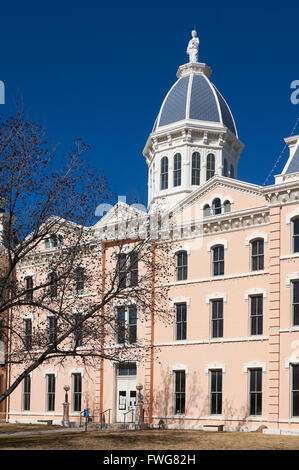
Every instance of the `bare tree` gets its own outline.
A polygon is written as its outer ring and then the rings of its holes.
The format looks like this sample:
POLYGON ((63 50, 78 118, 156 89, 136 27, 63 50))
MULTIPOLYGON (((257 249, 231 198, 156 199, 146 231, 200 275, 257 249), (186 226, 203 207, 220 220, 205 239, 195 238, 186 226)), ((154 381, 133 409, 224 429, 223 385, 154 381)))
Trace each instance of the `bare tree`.
POLYGON ((18 113, 14 116, 0 122, 0 140, 1 254, 0 302, 1 338, 6 347, 3 356, 3 367, 9 364, 22 364, 22 370, 0 396, 0 403, 11 394, 25 377, 44 362, 51 361, 65 362, 70 357, 80 358, 85 363, 91 364, 95 358, 124 360, 132 354, 132 348, 138 356, 149 354, 153 349, 149 337, 140 338, 136 331, 136 325, 153 321, 153 315, 159 315, 165 322, 170 320, 168 290, 166 286, 156 287, 156 276, 167 279, 171 265, 168 261, 168 244, 152 239, 148 223, 148 215, 137 209, 119 206, 114 209, 114 222, 94 224, 95 207, 108 201, 111 196, 105 177, 89 167, 83 157, 88 148, 81 140, 77 141, 73 149, 65 155, 58 155, 58 150, 47 142, 45 131, 18 113), (124 320, 123 309, 126 305, 130 310, 130 321, 124 320), (108 236, 109 228, 118 231, 116 236, 108 236), (154 308, 159 298, 159 309, 154 308))

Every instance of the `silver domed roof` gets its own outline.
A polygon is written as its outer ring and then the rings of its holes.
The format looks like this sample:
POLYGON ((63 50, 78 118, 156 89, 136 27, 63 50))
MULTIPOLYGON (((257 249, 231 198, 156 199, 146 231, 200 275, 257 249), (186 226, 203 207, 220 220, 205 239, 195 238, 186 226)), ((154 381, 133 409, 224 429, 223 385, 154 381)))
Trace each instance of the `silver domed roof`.
POLYGON ((162 127, 182 120, 188 119, 200 121, 206 121, 224 124, 237 138, 237 131, 233 117, 229 107, 221 94, 204 73, 192 73, 180 77, 172 87, 168 93, 162 105, 154 126, 153 131, 157 130, 162 127))

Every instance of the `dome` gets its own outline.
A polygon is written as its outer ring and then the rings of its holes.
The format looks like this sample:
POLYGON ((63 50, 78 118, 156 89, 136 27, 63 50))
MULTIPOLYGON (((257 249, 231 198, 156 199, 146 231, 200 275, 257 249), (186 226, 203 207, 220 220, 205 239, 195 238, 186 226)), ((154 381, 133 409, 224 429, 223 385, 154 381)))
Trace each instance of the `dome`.
POLYGON ((185 119, 192 120, 219 123, 225 126, 237 137, 237 131, 233 117, 229 107, 221 94, 216 87, 212 84, 207 75, 207 70, 211 72, 209 68, 204 64, 187 64, 179 68, 177 76, 179 77, 166 96, 163 102, 154 126, 153 131, 155 131, 162 127, 185 119))

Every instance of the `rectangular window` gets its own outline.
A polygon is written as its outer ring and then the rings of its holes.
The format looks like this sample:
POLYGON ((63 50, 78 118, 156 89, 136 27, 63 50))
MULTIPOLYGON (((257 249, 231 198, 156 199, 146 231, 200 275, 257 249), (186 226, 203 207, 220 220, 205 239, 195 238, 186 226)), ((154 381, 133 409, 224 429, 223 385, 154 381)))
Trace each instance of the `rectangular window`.
POLYGON ((83 345, 83 326, 81 322, 82 320, 82 316, 83 316, 82 312, 76 312, 72 315, 74 315, 74 321, 75 325, 74 334, 74 346, 77 347, 82 347, 83 345))
POLYGON ((175 406, 174 413, 177 414, 185 414, 185 371, 175 371, 174 374, 175 383, 174 398, 174 408, 175 406))
POLYGON ((130 266, 129 268, 130 284, 131 287, 139 285, 138 284, 138 253, 136 252, 134 252, 129 255, 129 260, 130 266))
POLYGON ((213 255, 213 276, 224 275, 224 246, 221 245, 221 246, 214 247, 212 251, 213 255))
POLYGON ((185 340, 186 338, 187 324, 187 307, 185 303, 180 303, 182 304, 176 304, 176 340, 185 340))
POLYGON ((264 296, 260 295, 258 296, 254 296, 250 297, 250 334, 253 335, 262 335, 263 333, 263 297, 264 296))
POLYGON ((216 414, 218 415, 222 414, 222 370, 211 370, 210 373, 210 414, 212 415, 216 414))
POLYGON ((31 379, 29 375, 23 379, 23 411, 30 411, 30 404, 31 386, 31 379))
POLYGON ((30 351, 32 348, 32 320, 30 319, 24 319, 24 344, 25 350, 30 351))
POLYGON ((123 364, 119 364, 117 370, 117 374, 120 376, 135 376, 137 373, 137 368, 136 363, 121 363, 123 364))
POLYGON ((251 251, 252 265, 251 267, 253 271, 259 270, 263 270, 264 268, 264 241, 263 239, 259 239, 254 241, 251 243, 251 251))
POLYGON ((293 253, 298 253, 299 251, 299 218, 297 218, 292 221, 293 235, 293 253))
POLYGON ((299 415, 299 364, 293 365, 292 366, 292 417, 298 417, 299 415))
POLYGON ((119 288, 126 288, 127 280, 127 265, 126 267, 127 261, 127 255, 125 254, 119 254, 118 257, 118 268, 117 266, 118 272, 118 276, 119 288))
POLYGON ((124 344, 125 342, 125 327, 126 315, 126 311, 125 307, 121 307, 117 308, 117 343, 120 344, 124 344))
POLYGON ((212 338, 216 338, 223 337, 223 299, 212 300, 211 302, 212 306, 211 319, 211 334, 212 338))
POLYGON ((56 271, 53 271, 49 273, 49 277, 50 287, 49 292, 51 300, 52 299, 57 298, 57 275, 56 271))
POLYGON ((84 282, 85 268, 80 266, 76 268, 76 294, 79 295, 83 295, 84 293, 84 282))
POLYGON ((262 369, 250 369, 249 372, 250 376, 249 391, 249 409, 250 415, 262 415, 262 369))
POLYGON ((187 256, 188 256, 186 251, 182 251, 182 252, 177 253, 176 258, 176 280, 178 281, 187 280, 187 267, 188 269, 187 262, 187 256))
POLYGON ((49 316, 48 319, 48 343, 51 344, 55 343, 57 338, 57 321, 56 317, 52 316, 49 316))
POLYGON ((46 378, 47 382, 47 399, 46 397, 47 403, 47 411, 54 411, 55 409, 55 375, 53 374, 47 374, 46 378))
POLYGON ((28 301, 32 301, 33 297, 33 277, 31 276, 27 276, 25 279, 25 300, 28 301))
POLYGON ((118 344, 125 344, 126 342, 130 344, 136 343, 137 337, 137 311, 136 306, 132 306, 128 307, 117 307, 117 333, 116 335, 118 344))
POLYGON ((136 343, 137 335, 137 311, 136 306, 131 306, 130 308, 129 306, 128 317, 128 342, 131 344, 136 343))
POLYGON ((72 399, 73 411, 81 411, 82 388, 82 377, 80 373, 74 373, 73 375, 72 373, 73 385, 73 390, 72 399))
POLYGON ((295 281, 293 282, 292 283, 292 312, 293 326, 298 326, 299 324, 299 281, 295 281))

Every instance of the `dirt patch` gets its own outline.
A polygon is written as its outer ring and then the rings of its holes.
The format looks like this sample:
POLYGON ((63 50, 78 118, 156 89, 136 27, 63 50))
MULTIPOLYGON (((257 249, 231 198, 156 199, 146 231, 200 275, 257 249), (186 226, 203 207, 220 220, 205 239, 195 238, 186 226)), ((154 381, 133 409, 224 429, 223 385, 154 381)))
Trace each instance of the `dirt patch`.
POLYGON ((291 436, 266 435, 258 433, 214 432, 179 430, 145 430, 143 431, 90 431, 86 432, 58 434, 54 433, 48 434, 24 436, 0 436, 0 449, 7 450, 15 449, 24 450, 299 450, 299 437, 291 436))

